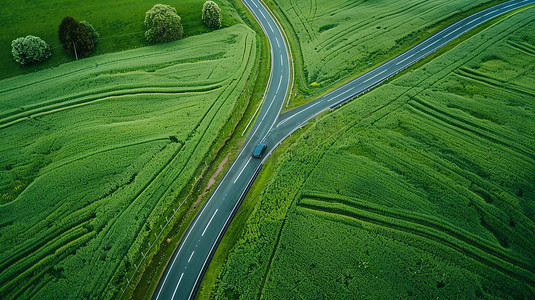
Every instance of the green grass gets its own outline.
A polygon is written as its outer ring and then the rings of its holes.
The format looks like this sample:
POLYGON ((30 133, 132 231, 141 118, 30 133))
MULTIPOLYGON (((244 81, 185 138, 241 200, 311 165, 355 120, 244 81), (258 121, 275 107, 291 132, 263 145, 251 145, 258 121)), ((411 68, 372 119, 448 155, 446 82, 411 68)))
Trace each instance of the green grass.
POLYGON ((532 33, 535 29, 534 7, 508 17, 468 39, 452 50, 366 94, 321 119, 309 129, 285 155, 260 197, 222 271, 215 297, 276 299, 291 295, 297 298, 476 298, 532 298, 535 294, 535 183, 535 88, 535 39, 532 33))
POLYGON ((266 2, 280 18, 289 36, 295 59, 296 71, 295 82, 301 95, 291 100, 291 107, 303 104, 310 100, 307 96, 315 92, 321 92, 339 82, 361 73, 395 56, 446 25, 478 10, 503 1, 485 0, 478 1, 460 0, 446 2, 437 0, 427 1, 374 1, 311 1, 277 0, 266 2), (315 82, 317 87, 309 86, 315 82))
MULTIPOLYGON (((142 0, 96 1, 43 0, 27 1, 5 0, 2 4, 2 13, 0 17, 0 25, 3 29, 0 33, 0 64, 1 68, 0 79, 6 78, 51 67, 73 60, 63 49, 59 41, 57 34, 59 24, 65 16, 71 16, 79 20, 85 20, 92 24, 100 34, 99 42, 93 55, 97 55, 146 46, 147 42, 144 37, 145 26, 143 23, 146 11, 159 2, 142 0), (33 35, 38 36, 45 40, 52 48, 52 56, 48 62, 22 67, 13 60, 11 52, 11 41, 21 36, 33 35)), ((204 0, 183 0, 181 1, 169 1, 164 3, 175 7, 182 20, 185 36, 190 36, 211 31, 201 21, 201 11, 204 0)), ((223 11, 223 28, 242 22, 236 12, 227 0, 217 1, 223 11)))
MULTIPOLYGON (((183 200, 177 196, 189 190, 189 183, 206 162, 211 162, 217 149, 211 148, 229 137, 249 101, 241 94, 252 84, 249 77, 256 62, 257 42, 254 32, 244 25, 235 26, 171 43, 89 58, 47 70, 0 81, 0 135, 5 142, 0 147, 0 193, 2 197, 0 208, 0 294, 2 299, 35 297, 40 298, 108 298, 119 294, 125 281, 148 248, 147 243, 155 243, 154 234, 164 218, 168 218, 183 200)), ((175 220, 179 220, 186 214, 193 202, 190 198, 176 213, 175 220)))

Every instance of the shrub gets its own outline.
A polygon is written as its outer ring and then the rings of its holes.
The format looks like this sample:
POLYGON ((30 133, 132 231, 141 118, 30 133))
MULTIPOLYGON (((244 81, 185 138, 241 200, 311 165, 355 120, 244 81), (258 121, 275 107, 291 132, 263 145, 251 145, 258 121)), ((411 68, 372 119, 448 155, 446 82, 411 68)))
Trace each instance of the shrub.
POLYGON ((152 44, 170 42, 182 38, 183 33, 183 29, 180 16, 177 13, 176 9, 168 5, 156 4, 150 10, 146 12, 146 16, 144 22, 147 27, 147 31, 145 32, 145 36, 148 42, 152 44))
POLYGON ((217 29, 221 27, 222 19, 222 15, 221 10, 217 4, 218 3, 216 3, 212 1, 206 1, 203 6, 202 13, 202 17, 203 21, 209 28, 213 29, 217 29))
POLYGON ((22 65, 26 65, 26 64, 44 61, 48 59, 51 55, 51 51, 49 45, 45 41, 38 37, 30 35, 18 38, 12 41, 11 45, 12 47, 12 53, 14 60, 22 65))

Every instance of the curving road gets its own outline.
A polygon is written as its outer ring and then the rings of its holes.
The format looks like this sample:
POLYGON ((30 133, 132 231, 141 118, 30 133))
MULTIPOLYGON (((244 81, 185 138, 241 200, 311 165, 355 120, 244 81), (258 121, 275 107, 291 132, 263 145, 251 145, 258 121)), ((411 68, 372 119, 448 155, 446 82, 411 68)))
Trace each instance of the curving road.
POLYGON ((213 253, 226 228, 229 224, 240 203, 261 167, 262 159, 253 159, 251 155, 255 146, 265 139, 269 132, 274 127, 287 94, 289 93, 290 77, 289 55, 286 41, 278 24, 261 2, 257 0, 241 0, 252 13, 263 29, 271 46, 271 72, 267 90, 264 95, 262 107, 240 153, 214 192, 202 208, 185 235, 162 277, 152 299, 186 299, 193 298, 197 287, 213 253))
POLYGON ((325 110, 334 108, 365 92, 437 50, 455 38, 495 17, 523 6, 534 3, 535 0, 513 0, 485 9, 447 27, 405 52, 323 96, 309 103, 284 114, 279 115, 286 96, 289 92, 290 70, 288 49, 282 30, 273 17, 259 0, 242 0, 263 28, 271 45, 271 74, 263 104, 252 129, 240 153, 210 198, 205 204, 182 240, 178 249, 174 254, 162 277, 152 299, 192 299, 202 276, 215 249, 248 189, 261 169, 263 160, 290 134, 301 127, 303 123, 325 110), (263 141, 268 144, 268 153, 262 160, 251 157, 254 147, 263 141))

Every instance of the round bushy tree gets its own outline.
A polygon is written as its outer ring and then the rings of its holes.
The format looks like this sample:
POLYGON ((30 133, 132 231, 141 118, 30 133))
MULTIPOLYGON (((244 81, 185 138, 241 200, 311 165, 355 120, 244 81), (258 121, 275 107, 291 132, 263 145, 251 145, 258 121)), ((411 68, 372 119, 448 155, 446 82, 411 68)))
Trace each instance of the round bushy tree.
POLYGON ((202 19, 205 24, 210 28, 213 29, 217 29, 221 27, 222 21, 222 15, 221 10, 217 4, 218 3, 216 3, 212 1, 206 1, 203 6, 202 13, 202 19))
POLYGON ((95 47, 94 38, 92 32, 87 27, 71 17, 67 16, 61 21, 58 31, 59 39, 62 44, 67 52, 74 55, 78 58, 79 57, 85 57, 90 55, 95 47))
POLYGON ((92 40, 93 38, 93 43, 96 45, 100 36, 99 34, 94 28, 91 24, 86 21, 80 21, 80 24, 84 26, 91 34, 92 40))
POLYGON ((12 41, 11 45, 12 47, 12 53, 14 60, 22 65, 26 65, 26 64, 44 61, 48 59, 51 55, 51 51, 49 45, 45 41, 38 37, 29 35, 25 37, 20 37, 12 41))
POLYGON ((176 9, 168 5, 156 4, 151 9, 146 12, 146 16, 144 22, 148 29, 145 33, 145 36, 149 43, 155 44, 158 43, 163 43, 173 41, 182 38, 183 32, 183 28, 180 17, 177 13, 176 9))

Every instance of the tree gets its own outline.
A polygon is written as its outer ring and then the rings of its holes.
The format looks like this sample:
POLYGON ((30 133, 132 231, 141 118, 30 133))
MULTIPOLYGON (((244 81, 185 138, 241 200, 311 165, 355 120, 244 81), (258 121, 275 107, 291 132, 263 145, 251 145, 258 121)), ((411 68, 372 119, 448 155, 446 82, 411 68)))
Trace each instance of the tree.
POLYGON ((14 60, 22 65, 26 65, 26 64, 44 61, 48 59, 51 55, 51 51, 49 45, 45 41, 38 37, 29 35, 25 37, 20 37, 12 41, 11 45, 12 47, 12 53, 14 60))
POLYGON ((64 18, 60 24, 58 29, 58 33, 59 39, 62 44, 68 44, 70 41, 70 34, 73 29, 77 26, 77 21, 73 18, 69 16, 68 16, 64 18))
POLYGON ((86 21, 80 21, 80 24, 84 26, 91 34, 92 40, 93 38, 93 43, 94 43, 96 47, 96 45, 100 36, 99 34, 94 28, 91 24, 86 21))
POLYGON ((94 37, 91 31, 87 27, 71 17, 67 16, 62 21, 59 26, 58 33, 60 42, 63 44, 65 50, 70 54, 74 54, 76 58, 81 57, 85 57, 90 55, 95 47, 94 37))
POLYGON ((173 41, 182 38, 183 32, 183 28, 180 17, 177 13, 176 9, 168 5, 156 4, 151 9, 146 12, 146 16, 144 22, 148 29, 145 33, 145 36, 149 43, 153 44, 173 41))
POLYGON ((210 28, 213 29, 217 29, 221 27, 222 19, 222 15, 221 10, 217 4, 218 3, 216 3, 212 1, 206 1, 203 6, 202 13, 202 19, 205 24, 210 28))

